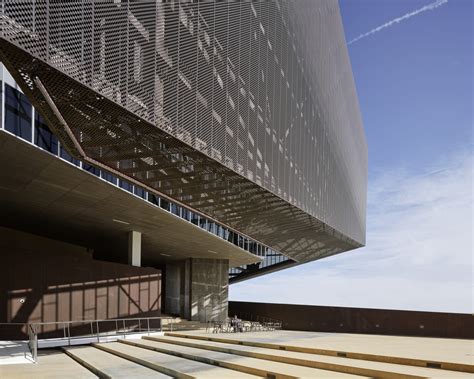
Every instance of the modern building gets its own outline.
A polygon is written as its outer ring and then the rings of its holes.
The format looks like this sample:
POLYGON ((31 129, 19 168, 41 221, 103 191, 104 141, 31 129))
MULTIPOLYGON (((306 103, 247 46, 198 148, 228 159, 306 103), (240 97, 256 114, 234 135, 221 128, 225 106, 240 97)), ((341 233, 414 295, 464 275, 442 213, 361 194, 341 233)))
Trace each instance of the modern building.
POLYGON ((227 317, 228 284, 357 248, 365 244, 367 148, 337 1, 326 0, 272 1, 67 1, 2 0, 0 57, 1 62, 0 199, 1 219, 0 322, 48 321, 126 317, 167 313, 202 321, 227 317))

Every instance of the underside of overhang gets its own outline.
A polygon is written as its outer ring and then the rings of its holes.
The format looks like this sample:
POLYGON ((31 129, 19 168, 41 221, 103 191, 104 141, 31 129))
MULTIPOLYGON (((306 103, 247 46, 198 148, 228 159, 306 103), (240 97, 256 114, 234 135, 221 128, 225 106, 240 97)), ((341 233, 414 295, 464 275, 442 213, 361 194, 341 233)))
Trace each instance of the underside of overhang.
POLYGON ((299 262, 309 261, 356 248, 361 245, 269 191, 187 144, 184 137, 179 139, 168 133, 166 120, 154 120, 154 124, 129 111, 115 102, 7 41, 2 40, 0 51, 2 60, 35 106, 43 116, 69 152, 85 161, 106 169, 139 185, 151 192, 179 203, 218 221, 267 245, 299 262))
POLYGON ((212 234, 189 222, 184 220, 74 166, 5 132, 0 132, 0 205, 2 210, 1 225, 22 230, 90 248, 99 253, 101 258, 116 261, 125 261, 127 252, 127 237, 129 231, 134 230, 142 233, 142 261, 144 265, 154 266, 173 261, 189 258, 229 259, 231 267, 260 262, 260 258, 212 234))

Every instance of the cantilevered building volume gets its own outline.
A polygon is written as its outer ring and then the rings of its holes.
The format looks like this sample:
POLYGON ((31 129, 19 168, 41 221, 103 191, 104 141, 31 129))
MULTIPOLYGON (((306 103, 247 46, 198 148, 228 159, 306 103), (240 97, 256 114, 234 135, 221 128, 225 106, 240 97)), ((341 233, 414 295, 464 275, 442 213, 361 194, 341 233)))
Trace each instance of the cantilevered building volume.
POLYGON ((33 275, 23 281, 7 275, 3 278, 0 321, 26 321, 33 316, 45 320, 58 315, 44 310, 45 298, 53 292, 57 295, 54 306, 66 319, 81 316, 106 318, 164 311, 203 321, 227 316, 227 284, 268 272, 354 249, 365 244, 367 149, 337 1, 166 1, 1 1, 2 107, 0 201, 7 217, 2 217, 3 256, 11 267, 23 267, 17 276, 37 271, 37 262, 46 262, 51 275, 33 275), (96 289, 121 292, 110 283, 128 279, 127 298, 112 310, 96 298, 82 301, 79 311, 62 309, 60 296, 84 287, 84 283, 94 281, 96 289), (53 280, 57 259, 63 262, 61 280, 53 280), (142 282, 146 276, 147 302, 141 296, 142 282))

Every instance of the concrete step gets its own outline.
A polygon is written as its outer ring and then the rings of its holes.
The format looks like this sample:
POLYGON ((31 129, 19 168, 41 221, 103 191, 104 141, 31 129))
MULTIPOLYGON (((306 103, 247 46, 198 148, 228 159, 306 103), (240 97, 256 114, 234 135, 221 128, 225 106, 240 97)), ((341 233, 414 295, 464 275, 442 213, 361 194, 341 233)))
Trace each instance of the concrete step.
POLYGON ((179 337, 163 336, 165 337, 158 336, 154 337, 142 337, 147 340, 183 346, 191 347, 231 354, 302 366, 317 368, 340 372, 384 378, 405 377, 405 378, 414 377, 459 378, 472 378, 471 374, 437 369, 409 366, 404 365, 378 362, 331 356, 271 349, 209 341, 199 340, 179 337))
POLYGON ((150 350, 183 358, 230 369, 240 371, 239 375, 243 375, 243 373, 248 373, 262 377, 275 378, 298 378, 302 377, 311 378, 319 377, 332 378, 354 378, 359 376, 337 372, 318 369, 277 362, 271 362, 265 360, 213 351, 166 343, 147 340, 137 340, 121 341, 121 344, 130 345, 141 348, 144 350, 150 350))
POLYGON ((39 353, 38 363, 18 364, 12 364, 0 365, 0 378, 5 379, 62 379, 66 378, 81 379, 90 379, 97 378, 97 375, 90 371, 80 364, 59 350, 44 350, 39 353))
POLYGON ((176 356, 175 354, 169 355, 146 349, 119 342, 112 342, 114 343, 96 344, 94 346, 102 350, 115 355, 160 372, 173 377, 185 379, 194 378, 255 378, 255 376, 202 363, 176 356))
MULTIPOLYGON (((344 357, 353 359, 403 365, 448 370, 449 372, 456 371, 468 373, 474 373, 474 365, 465 363, 436 360, 431 360, 379 354, 372 354, 360 352, 324 349, 314 347, 302 346, 297 346, 281 343, 264 342, 253 340, 244 334, 237 336, 233 335, 216 337, 212 336, 195 334, 178 333, 166 332, 165 336, 179 337, 197 340, 220 342, 228 344, 248 346, 271 349, 297 352, 337 357, 344 357)), ((254 336, 260 336, 258 333, 254 336)))
POLYGON ((92 346, 78 346, 76 347, 67 347, 63 348, 66 354, 87 368, 101 378, 116 378, 120 379, 139 378, 171 378, 171 376, 159 373, 154 370, 109 353, 92 346))

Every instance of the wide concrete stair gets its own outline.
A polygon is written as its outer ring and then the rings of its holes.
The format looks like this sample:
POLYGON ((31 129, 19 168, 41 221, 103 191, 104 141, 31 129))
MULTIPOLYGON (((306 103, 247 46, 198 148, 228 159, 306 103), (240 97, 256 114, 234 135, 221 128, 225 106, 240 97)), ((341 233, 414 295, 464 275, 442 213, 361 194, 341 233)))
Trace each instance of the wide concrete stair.
MULTIPOLYGON (((254 375, 259 377, 278 378, 310 378, 325 377, 329 378, 333 377, 342 378, 355 376, 341 373, 284 363, 275 362, 249 357, 214 351, 193 347, 189 347, 165 342, 142 339, 143 340, 126 341, 122 344, 130 345, 137 348, 172 355, 205 364, 212 365, 228 369, 234 371, 240 378, 245 373, 254 375)), ((214 377, 218 377, 215 372, 214 377)))
POLYGON ((472 367, 445 365, 449 362, 424 362, 424 366, 418 361, 405 358, 372 355, 366 354, 348 353, 267 343, 259 343, 243 340, 229 335, 224 338, 207 334, 181 333, 167 333, 163 336, 145 336, 139 339, 63 348, 66 354, 93 374, 101 378, 170 378, 239 378, 254 377, 277 378, 420 378, 473 378, 472 373, 462 371, 470 371, 472 367))
POLYGON ((383 358, 361 354, 354 358, 347 357, 347 353, 335 354, 326 350, 302 351, 293 351, 301 348, 283 345, 261 344, 265 346, 253 346, 258 343, 228 338, 222 338, 192 334, 186 334, 180 333, 167 333, 163 336, 146 336, 136 340, 122 340, 118 342, 94 344, 93 346, 66 348, 66 353, 101 378, 145 378, 153 376, 160 377, 193 378, 242 378, 249 377, 284 378, 362 378, 473 378, 471 373, 445 369, 417 366, 416 362, 408 360, 401 362, 399 358, 393 356, 393 362, 387 357, 383 358))
POLYGON ((424 368, 437 369, 441 369, 448 372, 452 371, 457 372, 474 373, 474 364, 465 362, 456 361, 430 360, 413 357, 408 357, 378 354, 372 354, 364 352, 332 350, 319 348, 281 343, 272 343, 262 338, 258 341, 253 338, 241 338, 249 336, 246 334, 225 334, 220 336, 171 332, 167 332, 164 337, 176 337, 172 340, 176 343, 181 339, 181 343, 187 343, 203 341, 208 342, 216 342, 232 348, 235 345, 267 349, 264 351, 275 350, 289 352, 309 353, 308 354, 351 359, 384 363, 395 364, 412 367, 412 366, 424 368))
POLYGON ((122 378, 126 379, 131 378, 171 378, 171 376, 163 374, 145 366, 137 363, 132 362, 117 355, 111 354, 91 346, 80 346, 76 347, 68 347, 63 349, 67 355, 82 365, 101 378, 122 378))
POLYGON ((208 334, 201 331, 193 332, 174 332, 144 336, 140 339, 124 339, 117 342, 99 343, 88 345, 63 347, 63 352, 56 350, 40 350, 39 360, 37 364, 6 365, 0 367, 0 378, 28 378, 42 379, 71 378, 75 379, 96 377, 105 378, 244 378, 256 377, 277 378, 452 378, 474 378, 474 365, 470 361, 451 355, 452 361, 428 361, 420 358, 429 356, 421 354, 417 358, 406 355, 402 356, 381 355, 354 350, 340 351, 317 348, 317 342, 297 346, 284 343, 282 339, 270 336, 258 338, 259 333, 242 333, 208 334))
POLYGON ((95 374, 100 378, 173 378, 250 378, 255 376, 206 364, 172 355, 159 353, 148 349, 144 349, 120 342, 97 344, 92 346, 74 347, 64 348, 65 353, 95 374))
POLYGON ((355 376, 385 378, 472 378, 473 366, 445 362, 423 362, 419 360, 396 357, 351 353, 346 353, 327 350, 309 349, 305 352, 291 350, 303 350, 297 347, 272 344, 261 344, 267 347, 251 346, 255 343, 234 339, 178 333, 167 333, 163 337, 144 337, 140 340, 123 342, 138 347, 168 354, 172 354, 205 363, 217 365, 244 372, 249 372, 256 375, 270 377, 330 377, 355 376))

